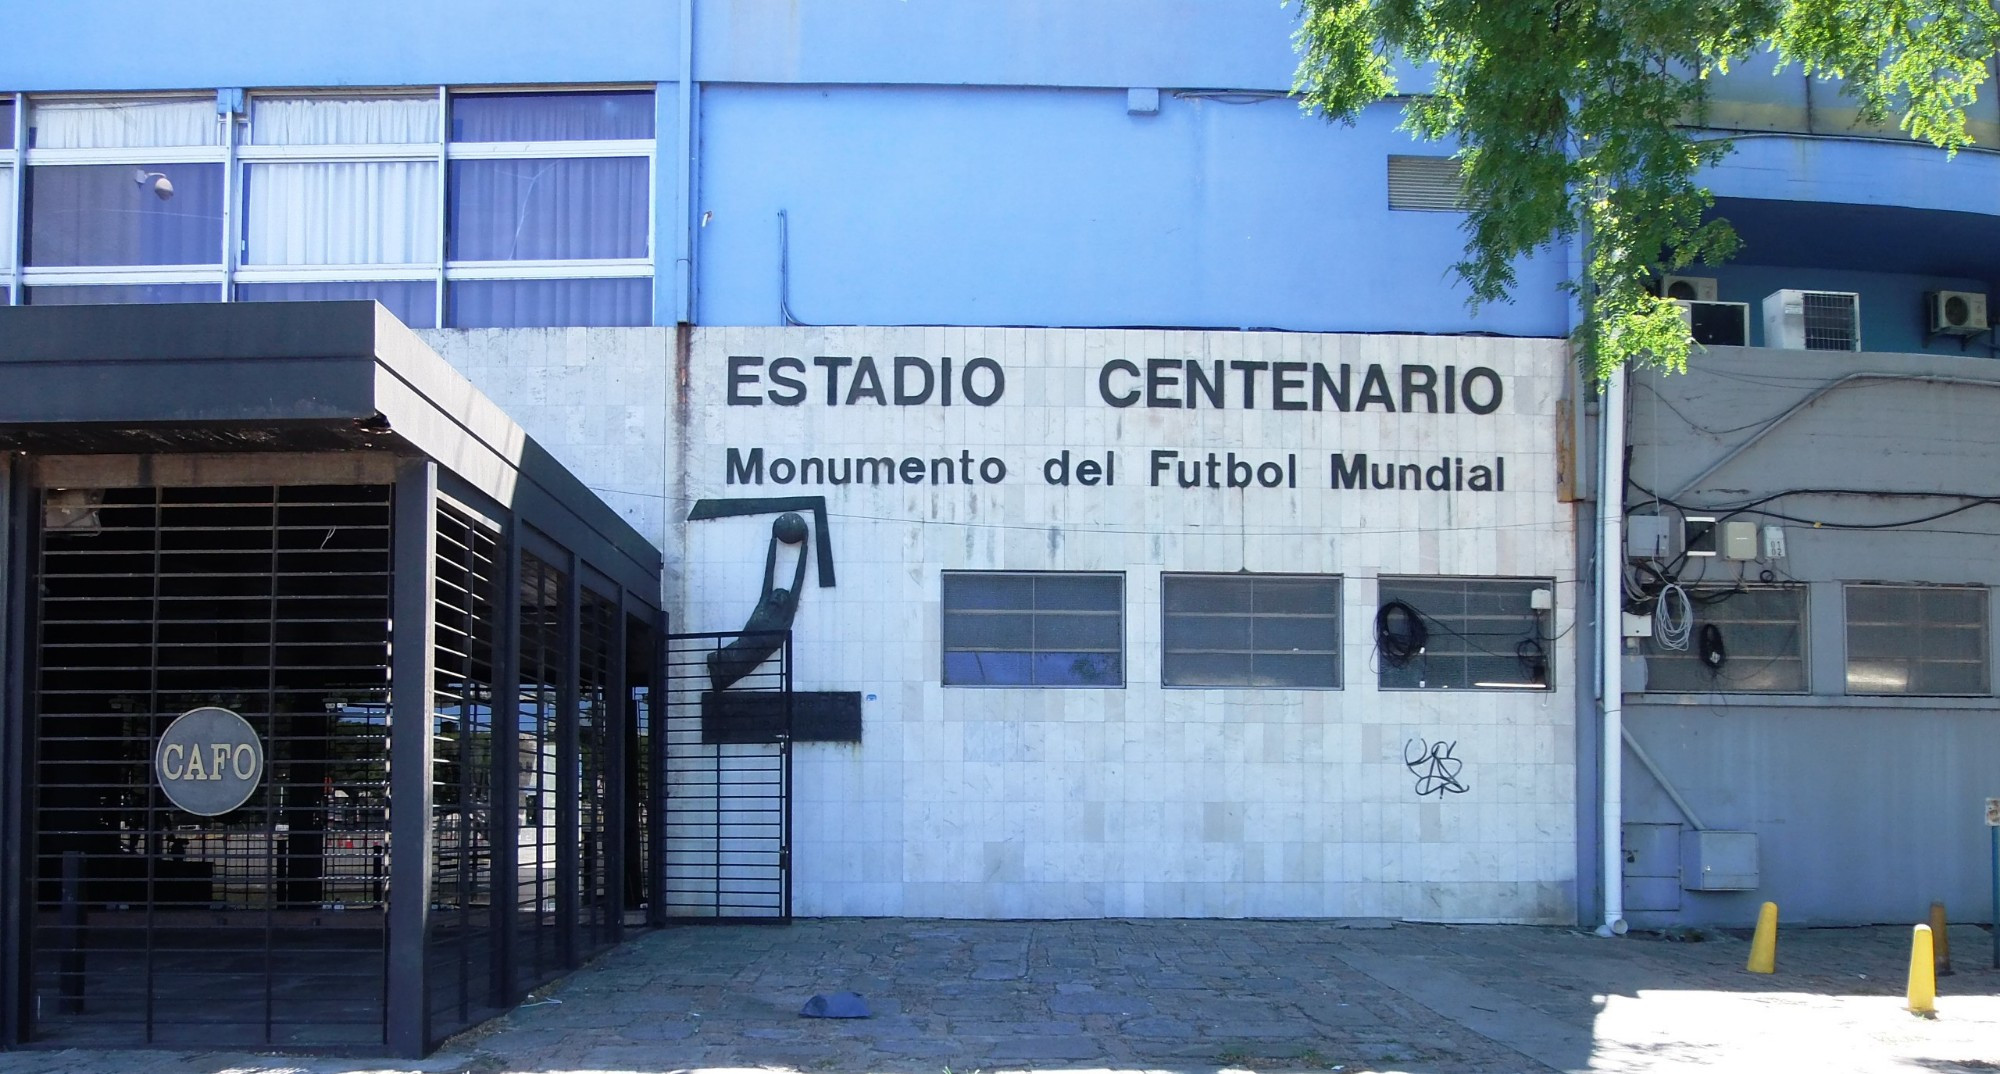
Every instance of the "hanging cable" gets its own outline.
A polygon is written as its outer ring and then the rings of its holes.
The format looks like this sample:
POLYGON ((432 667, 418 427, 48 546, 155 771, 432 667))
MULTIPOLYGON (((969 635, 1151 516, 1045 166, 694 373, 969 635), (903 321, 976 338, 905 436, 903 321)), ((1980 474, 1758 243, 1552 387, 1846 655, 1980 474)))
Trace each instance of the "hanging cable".
POLYGON ((1669 581, 1660 589, 1654 611, 1654 642, 1660 649, 1681 652, 1688 651, 1694 624, 1693 605, 1686 590, 1676 582, 1669 581))
POLYGON ((1403 667, 1424 650, 1428 640, 1428 629, 1420 612, 1408 603, 1398 600, 1391 600, 1382 604, 1377 613, 1375 625, 1377 646, 1386 665, 1393 668, 1403 667))

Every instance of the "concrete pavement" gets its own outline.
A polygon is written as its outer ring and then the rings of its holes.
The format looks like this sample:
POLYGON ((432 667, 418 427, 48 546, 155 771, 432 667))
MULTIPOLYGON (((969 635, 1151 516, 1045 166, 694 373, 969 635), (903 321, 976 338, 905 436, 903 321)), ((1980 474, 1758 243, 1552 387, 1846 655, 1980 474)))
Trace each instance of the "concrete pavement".
POLYGON ((0 1074, 353 1074, 381 1071, 553 1074, 754 1069, 931 1073, 1010 1070, 1451 1072, 1736 1070, 2000 1072, 2000 972, 1990 968, 1991 939, 1984 927, 1956 926, 1951 935, 1959 973, 1941 979, 1937 1018, 1921 1020, 1902 1009, 1909 931, 1900 927, 1783 931, 1776 976, 1744 973, 1748 943, 1727 934, 1687 943, 1637 935, 1608 941, 1571 929, 1337 921, 975 921, 822 919, 777 926, 685 926, 642 936, 536 995, 527 1006, 454 1040, 425 1062, 183 1052, 21 1051, 0 1054, 0 1074), (815 992, 862 992, 874 1009, 867 1020, 803 1019, 797 1010, 815 992))

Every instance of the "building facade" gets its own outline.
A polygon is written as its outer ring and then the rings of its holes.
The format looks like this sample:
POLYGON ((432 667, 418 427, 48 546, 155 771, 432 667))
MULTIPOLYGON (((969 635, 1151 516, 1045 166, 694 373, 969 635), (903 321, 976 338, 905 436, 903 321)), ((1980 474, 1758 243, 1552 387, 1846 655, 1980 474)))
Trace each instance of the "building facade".
MULTIPOLYGON (((1983 296, 1994 277, 2000 160, 1977 148, 1952 158, 1857 123, 1828 86, 1755 69, 1719 83, 1709 123, 1737 147, 1707 178, 1746 241, 1742 257, 1683 282, 1726 327, 1693 376, 1635 380, 1628 442, 1595 448, 1597 398, 1567 357, 1569 247, 1522 262, 1515 302, 1472 310, 1450 272, 1463 242, 1446 150, 1412 141, 1387 103, 1335 128, 1296 107, 1288 9, 1216 3, 798 4, 735 2, 268 6, 221 0, 160 12, 103 1, 31 7, 0 53, 0 275, 8 304, 374 299, 407 323, 663 552, 669 630, 684 635, 790 628, 773 657, 806 708, 784 744, 730 742, 732 655, 689 660, 684 771, 720 770, 731 747, 779 748, 790 782, 782 883, 790 913, 972 916, 1385 915, 1427 919, 1741 924, 1768 897, 1793 921, 1897 921, 1937 897, 1967 905, 1993 701, 1976 416, 1991 352, 1991 336, 1936 320, 1940 295, 1983 296), (1691 518, 1756 523, 1749 559, 1630 545, 1616 573, 1596 553, 1600 455, 1642 529, 1685 541, 1691 518), (1763 301, 1784 291, 1847 297, 1840 338, 1790 341, 1763 301), (1625 657, 1629 744, 1607 751, 1596 661, 1607 646, 1625 657), (1748 607, 1812 629, 1752 690, 1733 678, 1783 628, 1730 621, 1748 607), (1867 649, 1905 623, 1978 664, 1932 680, 1928 653, 1867 649), (1662 637, 1599 629, 1604 580, 1662 637), (1889 398, 1821 431, 1820 386, 1842 382, 1832 399, 1889 398), (1896 507, 1910 492, 1964 493, 1958 513, 1896 507), (1783 431, 1741 444, 1767 413, 1809 404, 1783 431), (1823 487, 1814 469, 1852 452, 1872 460, 1823 487), (1704 625, 1739 655, 1703 668, 1704 625), (1879 828, 1923 833, 1901 849, 1859 834, 1879 828), (1929 420, 1939 392, 1962 417, 1929 420), (1878 779, 1836 777, 1865 758, 1878 779)), ((706 843, 661 847, 667 866, 718 891, 734 849, 716 814, 706 843)), ((2000 107, 1983 101, 1972 131, 2000 143, 2000 107)))

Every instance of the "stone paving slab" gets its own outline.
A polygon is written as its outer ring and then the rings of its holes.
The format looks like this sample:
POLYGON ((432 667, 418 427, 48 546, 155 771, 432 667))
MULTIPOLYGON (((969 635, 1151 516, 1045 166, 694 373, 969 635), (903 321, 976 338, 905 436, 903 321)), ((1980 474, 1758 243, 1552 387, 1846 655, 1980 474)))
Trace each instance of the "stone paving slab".
POLYGON ((2000 1071, 2000 972, 1987 967, 1992 940, 1984 928, 1958 925, 1950 934, 1960 973, 1941 979, 1938 1017, 1920 1020, 1901 1008, 1909 933, 1901 928, 1794 930, 1781 934, 1778 975, 1744 973, 1747 944, 1738 936, 1708 933, 1700 944, 1637 936, 1603 940, 1577 929, 1317 921, 1085 921, 1007 922, 823 919, 782 926, 687 926, 644 935, 537 995, 539 1001, 453 1040, 427 1061, 353 1060, 177 1051, 22 1050, 0 1055, 0 1074, 418 1074, 561 1074, 760 1070, 960 1074, 1017 1070, 1218 1072, 1239 1070, 1504 1074, 1550 1071, 1885 1071, 1966 1074, 2000 1071), (866 1020, 800 1019, 796 1011, 814 992, 861 991, 875 1012, 866 1020))

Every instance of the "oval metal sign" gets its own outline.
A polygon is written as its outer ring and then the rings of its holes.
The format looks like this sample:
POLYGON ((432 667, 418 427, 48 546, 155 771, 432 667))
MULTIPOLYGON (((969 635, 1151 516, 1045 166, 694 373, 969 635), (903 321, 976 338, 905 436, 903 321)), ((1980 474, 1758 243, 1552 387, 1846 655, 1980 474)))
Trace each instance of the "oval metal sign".
POLYGON ((254 793, 262 778, 265 758, 261 742, 251 725, 235 712, 217 707, 200 707, 183 714, 172 722, 160 739, 155 752, 155 779, 169 800, 181 810, 199 816, 217 816, 236 810, 254 793))

